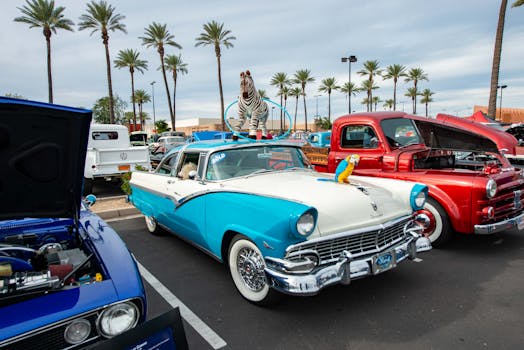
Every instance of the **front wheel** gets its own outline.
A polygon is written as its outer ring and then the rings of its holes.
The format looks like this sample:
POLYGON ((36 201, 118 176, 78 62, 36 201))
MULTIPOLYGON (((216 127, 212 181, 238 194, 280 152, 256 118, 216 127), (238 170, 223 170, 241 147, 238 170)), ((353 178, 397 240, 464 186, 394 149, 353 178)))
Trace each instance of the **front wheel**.
POLYGON ((432 198, 427 198, 424 209, 420 210, 417 214, 423 217, 428 222, 427 227, 424 231, 424 235, 430 239, 432 246, 437 247, 441 246, 451 239, 452 230, 449 218, 446 212, 438 202, 432 198))
POLYGON ((231 275, 237 289, 244 298, 253 303, 259 305, 268 305, 276 301, 277 297, 277 292, 269 287, 264 271, 265 267, 264 259, 260 251, 256 245, 245 237, 241 235, 237 235, 232 241, 229 248, 228 261, 231 275))

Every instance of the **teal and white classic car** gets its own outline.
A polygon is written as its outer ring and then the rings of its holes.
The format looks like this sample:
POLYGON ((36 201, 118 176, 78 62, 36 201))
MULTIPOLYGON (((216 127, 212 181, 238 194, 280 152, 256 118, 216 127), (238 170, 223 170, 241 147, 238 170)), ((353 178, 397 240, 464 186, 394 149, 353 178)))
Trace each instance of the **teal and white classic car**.
POLYGON ((145 216, 148 230, 154 234, 163 229, 182 237, 229 266, 232 278, 240 294, 251 302, 266 305, 281 293, 296 295, 314 295, 323 288, 335 284, 349 284, 351 280, 380 273, 393 268, 406 259, 416 259, 418 253, 430 250, 432 245, 422 234, 422 227, 413 212, 423 208, 427 194, 427 186, 417 183, 377 178, 350 176, 349 183, 334 182, 333 175, 314 172, 298 144, 281 141, 229 141, 192 142, 174 149, 167 154, 154 172, 133 172, 130 183, 132 191, 129 199, 145 216))

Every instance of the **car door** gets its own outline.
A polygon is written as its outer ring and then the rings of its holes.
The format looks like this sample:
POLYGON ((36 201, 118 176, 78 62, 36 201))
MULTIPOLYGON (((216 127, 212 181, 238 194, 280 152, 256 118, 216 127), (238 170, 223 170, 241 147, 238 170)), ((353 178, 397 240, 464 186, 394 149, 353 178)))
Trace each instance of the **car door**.
POLYGON ((202 194, 206 192, 208 188, 207 184, 201 180, 204 165, 206 157, 206 153, 187 151, 180 155, 180 160, 177 167, 172 169, 171 175, 169 179, 166 183, 165 193, 173 200, 174 206, 173 210, 165 215, 169 226, 175 233, 207 249, 207 245, 204 239, 205 235, 205 199, 202 194), (191 170, 196 171, 197 176, 193 177, 188 176, 191 170))

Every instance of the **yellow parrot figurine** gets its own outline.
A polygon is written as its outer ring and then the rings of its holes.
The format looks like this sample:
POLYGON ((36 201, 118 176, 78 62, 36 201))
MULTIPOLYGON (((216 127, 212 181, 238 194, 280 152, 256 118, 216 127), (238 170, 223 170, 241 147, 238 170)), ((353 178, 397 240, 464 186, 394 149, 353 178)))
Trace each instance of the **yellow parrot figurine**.
POLYGON ((338 164, 335 174, 335 181, 339 183, 349 183, 348 177, 352 174, 353 168, 359 164, 360 156, 356 154, 353 154, 348 156, 338 164))

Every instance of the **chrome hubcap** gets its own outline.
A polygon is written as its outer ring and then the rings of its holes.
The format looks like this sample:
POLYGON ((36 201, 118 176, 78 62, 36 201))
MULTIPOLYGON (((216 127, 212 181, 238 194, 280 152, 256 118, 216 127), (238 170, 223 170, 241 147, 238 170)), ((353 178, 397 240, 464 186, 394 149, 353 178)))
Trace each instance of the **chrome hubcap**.
POLYGON ((262 258, 257 252, 252 249, 248 248, 242 248, 237 257, 237 265, 238 271, 243 281, 249 289, 255 292, 259 292, 264 288, 266 284, 266 280, 264 270, 264 263, 262 258))

